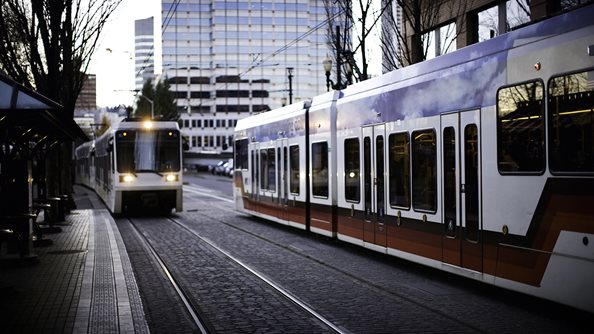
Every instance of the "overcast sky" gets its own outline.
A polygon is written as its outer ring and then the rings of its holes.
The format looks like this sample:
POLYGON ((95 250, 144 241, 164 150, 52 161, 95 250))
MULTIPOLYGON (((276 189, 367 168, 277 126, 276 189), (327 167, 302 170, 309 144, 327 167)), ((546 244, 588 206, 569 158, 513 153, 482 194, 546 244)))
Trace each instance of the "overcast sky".
MULTIPOLYGON (((88 73, 97 75, 97 103, 98 107, 116 106, 121 104, 132 105, 134 101, 134 93, 129 91, 134 89, 134 20, 155 16, 155 38, 158 47, 161 41, 160 16, 161 0, 123 0, 119 7, 112 15, 109 22, 105 26, 99 41, 99 44, 92 59, 88 73), (114 51, 109 53, 105 48, 109 48, 114 51)), ((160 46, 155 54, 156 72, 160 71, 160 46)))

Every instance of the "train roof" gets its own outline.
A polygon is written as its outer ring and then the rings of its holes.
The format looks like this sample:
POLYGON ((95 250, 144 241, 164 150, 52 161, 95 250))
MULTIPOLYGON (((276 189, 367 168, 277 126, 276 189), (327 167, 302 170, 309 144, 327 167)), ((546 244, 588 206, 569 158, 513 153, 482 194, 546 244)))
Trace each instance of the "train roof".
POLYGON ((235 131, 240 131, 255 127, 264 125, 276 122, 294 117, 303 114, 305 110, 309 107, 311 101, 299 101, 299 102, 276 109, 238 120, 235 131))

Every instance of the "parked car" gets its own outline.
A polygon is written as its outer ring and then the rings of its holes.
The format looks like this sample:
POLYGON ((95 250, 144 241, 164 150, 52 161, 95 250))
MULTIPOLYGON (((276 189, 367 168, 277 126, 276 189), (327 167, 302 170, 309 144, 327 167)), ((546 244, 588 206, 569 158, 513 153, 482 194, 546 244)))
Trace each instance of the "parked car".
POLYGON ((233 159, 229 159, 222 162, 224 163, 221 165, 217 165, 217 166, 214 173, 217 175, 226 175, 229 168, 232 168, 233 164, 233 159))
POLYGON ((233 177, 234 166, 234 162, 233 159, 229 159, 227 164, 226 165, 224 169, 224 171, 223 175, 230 177, 233 177))
POLYGON ((213 174, 216 174, 216 170, 220 167, 227 161, 223 160, 222 160, 217 163, 218 164, 213 165, 209 165, 208 169, 208 173, 209 172, 213 174))

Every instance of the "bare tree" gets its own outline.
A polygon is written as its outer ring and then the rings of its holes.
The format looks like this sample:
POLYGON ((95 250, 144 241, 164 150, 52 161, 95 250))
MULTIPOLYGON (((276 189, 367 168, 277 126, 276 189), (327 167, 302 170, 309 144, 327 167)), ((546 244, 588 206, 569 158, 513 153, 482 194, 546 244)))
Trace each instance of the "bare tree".
MULTIPOLYGON (((123 0, 3 0, 0 6, 0 70, 22 84, 61 104, 64 108, 62 117, 72 119, 76 100, 81 90, 85 75, 102 29, 110 16, 123 0)), ((53 147, 49 156, 47 175, 50 195, 71 191, 70 164, 72 145, 64 142, 60 147, 53 147), (67 168, 60 168, 61 164, 67 168)))
POLYGON ((334 62, 342 65, 341 70, 345 74, 348 66, 350 66, 357 81, 363 81, 369 79, 368 67, 371 60, 369 54, 368 46, 369 37, 378 25, 385 7, 374 8, 375 0, 324 0, 324 2, 328 17, 328 44, 333 53, 332 57, 334 62), (355 54, 361 59, 359 63, 355 63, 355 54), (338 25, 340 33, 336 34, 338 25))
POLYGON ((0 69, 17 81, 62 104, 66 115, 72 117, 76 100, 82 88, 83 80, 102 29, 110 16, 122 0, 4 0, 0 6, 0 69))
POLYGON ((369 78, 368 67, 370 62, 379 60, 369 58, 368 48, 370 35, 374 33, 381 24, 381 33, 380 40, 382 52, 382 65, 386 71, 395 69, 425 60, 430 50, 437 40, 442 42, 441 49, 446 50, 453 48, 457 36, 461 31, 461 27, 465 25, 466 9, 472 7, 472 1, 430 0, 381 0, 380 6, 375 6, 376 0, 325 0, 325 7, 329 18, 328 41, 329 47, 334 51, 333 58, 335 62, 338 56, 341 64, 350 65, 357 80, 362 81, 369 78), (339 42, 334 27, 339 25, 342 30, 339 42), (436 39, 432 30, 442 27, 438 32, 441 38, 436 39), (358 53, 359 62, 355 63, 354 57, 358 53), (448 21, 444 18, 453 18, 448 21))
POLYGON ((431 47, 435 45, 436 35, 440 34, 440 40, 445 43, 440 46, 443 51, 451 48, 465 23, 467 8, 472 8, 472 1, 430 0, 382 0, 382 7, 384 7, 382 22, 382 36, 381 40, 383 57, 383 64, 384 70, 391 70, 426 60, 431 47), (442 26, 444 30, 434 30, 442 26))

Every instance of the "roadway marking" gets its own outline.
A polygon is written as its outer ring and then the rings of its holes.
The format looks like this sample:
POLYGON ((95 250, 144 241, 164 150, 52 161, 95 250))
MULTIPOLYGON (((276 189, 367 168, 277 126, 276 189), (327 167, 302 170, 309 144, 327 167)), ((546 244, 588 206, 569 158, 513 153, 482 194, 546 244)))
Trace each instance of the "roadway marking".
POLYGON ((201 190, 197 190, 197 188, 192 188, 188 186, 184 186, 184 191, 188 191, 188 192, 203 196, 209 197, 217 199, 231 203, 234 203, 234 201, 227 198, 222 197, 210 194, 205 193, 200 189, 201 190))

